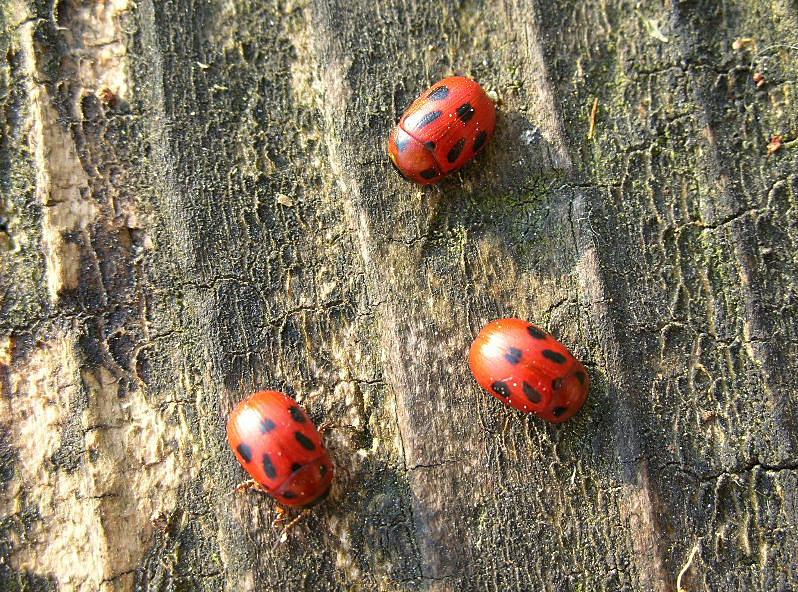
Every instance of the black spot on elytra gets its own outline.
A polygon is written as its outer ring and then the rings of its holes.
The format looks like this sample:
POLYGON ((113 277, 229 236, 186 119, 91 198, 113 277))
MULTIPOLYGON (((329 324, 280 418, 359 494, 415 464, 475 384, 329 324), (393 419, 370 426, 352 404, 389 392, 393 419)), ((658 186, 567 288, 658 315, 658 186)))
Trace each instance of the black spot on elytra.
POLYGON ((436 120, 442 115, 442 111, 436 110, 437 111, 432 111, 424 115, 418 122, 415 127, 416 130, 420 130, 436 120))
POLYGON ((328 468, 326 465, 322 464, 319 469, 321 477, 325 477, 328 472, 328 468))
POLYGON ((535 326, 530 324, 527 329, 529 333, 533 338, 541 340, 545 340, 547 338, 547 334, 535 326))
POLYGON ((434 89, 428 94, 428 98, 435 101, 439 101, 444 99, 448 96, 449 92, 449 88, 445 86, 441 86, 434 89))
POLYGON ((285 499, 294 499, 298 497, 299 496, 295 493, 289 490, 290 491, 286 491, 281 494, 285 499))
POLYGON ((436 147, 436 146, 435 142, 431 141, 428 141, 424 143, 425 147, 429 149, 430 151, 434 151, 436 147))
POLYGON ((505 353, 504 356, 507 361, 512 364, 515 365, 519 363, 522 357, 522 351, 514 347, 509 347, 505 353))
POLYGON ((461 138, 457 143, 453 145, 447 155, 447 161, 450 163, 454 163, 458 159, 462 152, 465 145, 465 139, 461 138))
POLYGON ((488 137, 487 131, 482 130, 477 136, 474 142, 473 146, 473 150, 476 154, 484 145, 488 137))
POLYGON ((555 378, 552 382, 552 389, 555 391, 559 390, 562 386, 563 382, 563 378, 555 378))
POLYGON ((262 461, 265 474, 270 478, 273 479, 277 476, 277 471, 270 458, 269 454, 264 454, 262 461))
POLYGON ((466 123, 471 120, 475 113, 474 109, 470 103, 465 103, 456 110, 457 115, 462 122, 466 123))
POLYGON ((558 364, 564 364, 566 361, 566 357, 560 353, 547 349, 542 350, 542 355, 546 358, 558 364))
POLYGON ((534 388, 525 381, 523 383, 523 391, 527 398, 533 403, 539 403, 542 399, 541 393, 534 388))
POLYGON ((303 465, 298 463, 293 463, 291 469, 292 473, 294 473, 302 469, 303 467, 303 465))
POLYGON ((495 381, 491 386, 492 390, 497 394, 503 397, 508 397, 511 395, 510 391, 508 387, 504 382, 500 381, 495 381))
POLYGON ((250 446, 244 443, 240 443, 236 449, 241 457, 246 461, 244 462, 250 462, 252 459, 252 450, 250 446))
POLYGON ((568 409, 569 408, 565 407, 559 406, 561 407, 555 407, 553 410, 553 414, 555 417, 559 417, 563 415, 568 409))
POLYGON ((580 384, 584 385, 586 380, 586 378, 585 374, 581 371, 577 371, 576 373, 575 371, 575 375, 580 384))
POLYGON ((401 152, 405 151, 410 142, 410 137, 404 136, 396 139, 396 146, 398 151, 401 152))
POLYGON ((268 418, 264 418, 260 423, 260 429, 262 433, 268 433, 272 431, 276 426, 276 425, 272 420, 268 418))
POLYGON ((293 420, 299 423, 304 423, 306 420, 304 415, 300 409, 295 406, 291 406, 289 410, 293 420))
POLYGON ((299 442, 302 447, 310 451, 315 450, 315 446, 311 440, 306 436, 300 432, 296 431, 294 435, 295 435, 295 439, 299 442))
POLYGON ((430 180, 438 176, 438 174, 437 170, 433 168, 430 168, 425 170, 420 173, 420 176, 425 179, 430 180))

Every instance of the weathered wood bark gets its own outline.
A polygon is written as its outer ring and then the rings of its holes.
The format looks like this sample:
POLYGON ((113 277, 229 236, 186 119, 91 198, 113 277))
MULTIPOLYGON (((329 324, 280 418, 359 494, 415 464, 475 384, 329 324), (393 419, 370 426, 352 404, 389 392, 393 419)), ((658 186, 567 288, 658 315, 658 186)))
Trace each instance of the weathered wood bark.
POLYGON ((798 313, 798 150, 788 145, 768 157, 769 137, 797 135, 798 7, 793 0, 446 2, 442 0, 303 2, 105 0, 101 2, 2 0, 0 245, 2 310, 0 346, 0 588, 4 590, 790 590, 798 587, 798 313), (282 389, 300 399, 315 417, 344 425, 326 437, 338 469, 332 495, 285 545, 277 545, 270 499, 229 493, 243 475, 224 443, 224 417, 245 394, 262 387, 282 389), (545 325, 586 362, 595 385, 585 409, 566 425, 554 427, 512 411, 480 391, 469 375, 465 356, 472 337, 487 320, 512 314, 545 325), (481 160, 435 190, 413 187, 390 170, 383 143, 395 116, 429 83, 455 71, 473 76, 500 97, 497 137, 481 160), (598 99, 595 135, 587 139, 592 103, 598 99))

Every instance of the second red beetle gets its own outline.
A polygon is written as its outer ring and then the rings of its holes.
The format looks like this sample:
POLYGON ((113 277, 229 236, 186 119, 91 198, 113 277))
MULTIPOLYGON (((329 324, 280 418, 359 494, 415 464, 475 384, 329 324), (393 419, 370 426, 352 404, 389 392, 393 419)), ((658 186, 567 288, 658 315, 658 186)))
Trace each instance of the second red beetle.
POLYGON ((495 127, 495 105, 478 83, 466 77, 449 77, 441 80, 428 89, 410 105, 391 132, 389 138, 389 155, 393 164, 404 177, 423 185, 437 183, 446 175, 460 168, 480 153, 493 134, 495 127))
POLYGON ((469 361, 472 372, 478 383, 492 395, 506 404, 522 411, 535 414, 553 423, 563 422, 573 416, 583 405, 587 397, 590 381, 584 366, 575 358, 566 347, 549 334, 538 327, 520 319, 509 318, 494 321, 485 326, 473 342, 470 351, 469 361))
POLYGON ((227 427, 228 441, 238 460, 244 468, 262 488, 285 506, 307 507, 324 498, 329 491, 333 475, 333 466, 329 455, 322 442, 321 436, 308 415, 293 399, 278 391, 260 391, 238 404, 229 417, 227 427))

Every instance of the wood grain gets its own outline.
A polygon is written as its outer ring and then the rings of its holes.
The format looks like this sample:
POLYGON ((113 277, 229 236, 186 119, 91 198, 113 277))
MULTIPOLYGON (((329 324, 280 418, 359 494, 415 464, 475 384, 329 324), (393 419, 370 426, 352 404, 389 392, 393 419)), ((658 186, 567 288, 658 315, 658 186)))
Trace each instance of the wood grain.
POLYGON ((191 0, 28 3, 2 0, 0 110, 3 126, 0 174, 0 588, 7 590, 789 590, 798 585, 796 371, 798 364, 798 250, 796 148, 767 153, 772 135, 795 139, 798 9, 788 0, 541 2, 195 2, 191 0), (235 403, 260 388, 281 389, 300 400, 315 419, 338 425, 325 437, 337 468, 331 496, 283 545, 271 526, 275 505, 263 496, 230 494, 243 474, 225 444, 224 420, 235 403), (594 386, 583 412, 557 428, 505 407, 477 387, 465 362, 470 342, 485 322, 505 315, 525 318, 547 328, 586 364, 594 386), (395 117, 430 83, 452 73, 471 76, 499 98, 496 138, 477 161, 435 188, 419 189, 392 172, 384 146, 395 117), (598 100, 594 133, 587 139, 594 101, 598 100))

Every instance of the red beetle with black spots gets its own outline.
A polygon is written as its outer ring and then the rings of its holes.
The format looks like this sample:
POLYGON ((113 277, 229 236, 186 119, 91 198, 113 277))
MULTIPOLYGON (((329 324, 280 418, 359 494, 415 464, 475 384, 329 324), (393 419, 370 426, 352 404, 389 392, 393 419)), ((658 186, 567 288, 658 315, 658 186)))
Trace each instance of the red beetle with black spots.
POLYGON ((405 178, 424 185, 436 183, 448 174, 462 167, 480 153, 493 134, 495 127, 495 105, 478 83, 466 77, 450 77, 443 79, 422 93, 403 114, 389 136, 388 150, 392 163, 405 178))
POLYGON ((307 507, 321 501, 329 492, 333 475, 333 466, 320 434, 308 415, 293 399, 278 391, 260 391, 238 404, 230 414, 227 425, 228 441, 237 459, 258 485, 285 506, 307 507))
POLYGON ((584 405, 591 381, 584 367, 566 347, 540 328, 521 319, 509 318, 494 321, 485 326, 472 343, 469 359, 471 370, 478 383, 486 390, 505 404, 528 413, 533 413, 551 422, 560 423, 572 417, 584 405))

